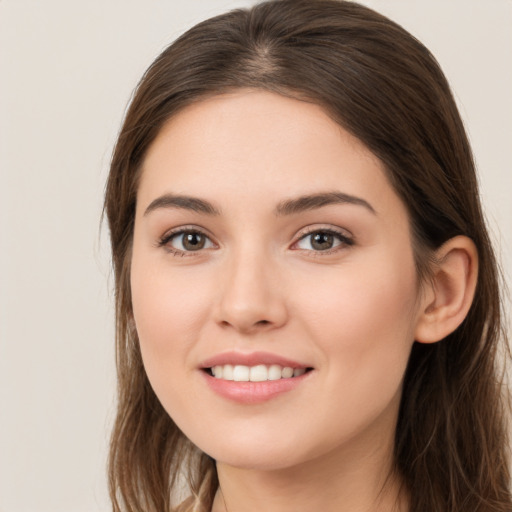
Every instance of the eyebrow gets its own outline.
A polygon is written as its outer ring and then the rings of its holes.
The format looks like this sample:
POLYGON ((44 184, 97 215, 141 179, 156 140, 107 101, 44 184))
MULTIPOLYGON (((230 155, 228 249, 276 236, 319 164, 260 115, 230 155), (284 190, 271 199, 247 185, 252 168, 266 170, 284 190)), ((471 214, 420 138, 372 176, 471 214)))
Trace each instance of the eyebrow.
MULTIPOLYGON (((344 193, 335 191, 304 195, 297 198, 285 200, 279 203, 274 210, 274 214, 278 216, 287 216, 316 209, 333 204, 350 204, 364 207, 376 216, 376 210, 364 199, 344 193)), ((144 212, 144 217, 155 210, 162 208, 175 208, 188 210, 203 214, 214 216, 220 215, 221 211, 211 203, 203 199, 184 195, 164 194, 151 202, 144 212)))
POLYGON ((153 200, 145 210, 144 215, 145 216, 157 209, 164 208, 173 208, 189 210, 195 212, 213 216, 220 215, 220 211, 209 202, 202 199, 189 196, 170 194, 165 194, 153 200))
POLYGON ((336 191, 330 192, 324 192, 306 195, 280 202, 275 209, 275 213, 280 216, 291 215, 315 209, 334 204, 347 204, 361 206, 368 210, 376 216, 376 212, 372 205, 362 198, 336 191))

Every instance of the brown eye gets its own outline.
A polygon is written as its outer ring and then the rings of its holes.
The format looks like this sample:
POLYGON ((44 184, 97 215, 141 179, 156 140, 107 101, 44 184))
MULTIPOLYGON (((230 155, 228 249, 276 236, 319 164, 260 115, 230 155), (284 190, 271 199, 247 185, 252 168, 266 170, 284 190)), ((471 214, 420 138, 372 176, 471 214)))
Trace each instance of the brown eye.
POLYGON ((353 245, 353 240, 350 238, 340 233, 334 231, 324 230, 320 230, 318 231, 310 232, 309 234, 305 235, 297 242, 296 247, 302 250, 307 250, 317 252, 327 251, 331 249, 340 248, 347 246, 353 245))
POLYGON ((311 247, 316 250, 325 250, 329 249, 333 247, 334 240, 334 236, 329 233, 320 232, 312 235, 311 238, 311 247))
POLYGON ((191 251, 195 251, 204 248, 206 240, 205 241, 205 236, 200 233, 186 233, 182 235, 182 243, 185 250, 191 251))
POLYGON ((183 231, 175 233, 163 240, 163 245, 166 245, 174 250, 178 252, 192 252, 213 247, 212 241, 204 234, 198 231, 188 230, 190 231, 183 231))

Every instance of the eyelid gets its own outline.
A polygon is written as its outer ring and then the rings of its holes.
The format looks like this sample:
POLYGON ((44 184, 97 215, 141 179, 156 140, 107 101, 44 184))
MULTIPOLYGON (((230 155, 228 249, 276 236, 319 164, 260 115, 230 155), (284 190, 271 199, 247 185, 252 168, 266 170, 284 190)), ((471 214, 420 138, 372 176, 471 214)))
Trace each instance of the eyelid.
POLYGON ((312 233, 319 232, 331 232, 350 239, 354 238, 351 232, 344 228, 337 226, 329 224, 312 224, 300 229, 295 237, 298 239, 312 233))
MULTIPOLYGON (((345 229, 336 226, 328 225, 313 225, 302 229, 297 233, 291 246, 291 250, 300 250, 305 251, 319 255, 326 255, 343 249, 355 243, 354 236, 345 229), (302 240, 313 233, 328 233, 338 238, 342 242, 330 249, 322 250, 305 249, 293 248, 302 240)), ((192 256, 201 254, 206 250, 211 250, 211 247, 194 251, 184 251, 170 246, 169 242, 176 236, 192 232, 199 233, 207 238, 215 248, 218 248, 218 244, 208 230, 196 225, 183 225, 171 229, 165 232, 157 241, 157 247, 162 247, 174 255, 187 256, 192 256)))
POLYGON ((174 237, 188 233, 198 233, 206 237, 211 242, 214 248, 219 246, 214 240, 212 235, 207 230, 196 225, 183 225, 166 231, 158 240, 156 245, 165 249, 174 255, 185 256, 183 257, 198 255, 206 250, 210 250, 211 248, 200 249, 196 251, 184 251, 170 246, 169 243, 174 237))
POLYGON ((348 246, 351 246, 355 244, 355 240, 353 235, 345 229, 336 226, 328 225, 314 225, 302 229, 297 235, 291 246, 292 250, 300 250, 309 252, 319 256, 326 255, 342 250, 348 246), (342 243, 330 249, 322 250, 299 249, 301 248, 292 249, 302 240, 313 233, 327 233, 337 237, 342 243))

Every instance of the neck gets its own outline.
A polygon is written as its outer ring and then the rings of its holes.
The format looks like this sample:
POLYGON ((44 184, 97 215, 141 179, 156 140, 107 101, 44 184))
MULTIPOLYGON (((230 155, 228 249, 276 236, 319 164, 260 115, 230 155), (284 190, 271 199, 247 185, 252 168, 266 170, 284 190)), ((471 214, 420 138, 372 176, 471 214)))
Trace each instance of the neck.
POLYGON ((254 512, 264 510, 268 512, 310 512, 315 509, 324 512, 407 512, 406 498, 400 494, 400 479, 393 473, 392 466, 393 437, 374 443, 371 451, 352 442, 350 449, 341 449, 293 467, 275 470, 269 470, 238 468, 221 463, 217 464, 220 487, 212 508, 212 512, 254 512))

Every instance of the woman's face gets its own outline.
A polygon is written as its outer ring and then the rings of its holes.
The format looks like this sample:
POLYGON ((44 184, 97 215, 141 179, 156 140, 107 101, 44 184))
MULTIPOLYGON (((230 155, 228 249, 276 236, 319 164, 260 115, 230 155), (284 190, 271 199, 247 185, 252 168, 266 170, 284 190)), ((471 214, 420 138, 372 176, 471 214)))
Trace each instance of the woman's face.
POLYGON ((164 126, 145 158, 138 192, 131 272, 134 317, 146 371, 159 400, 182 431, 201 449, 222 463, 242 467, 273 469, 290 467, 324 456, 391 449, 403 377, 419 317, 418 287, 406 209, 387 180, 381 162, 355 138, 330 119, 319 106, 266 92, 245 90, 201 101, 183 110, 164 126))

